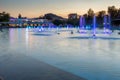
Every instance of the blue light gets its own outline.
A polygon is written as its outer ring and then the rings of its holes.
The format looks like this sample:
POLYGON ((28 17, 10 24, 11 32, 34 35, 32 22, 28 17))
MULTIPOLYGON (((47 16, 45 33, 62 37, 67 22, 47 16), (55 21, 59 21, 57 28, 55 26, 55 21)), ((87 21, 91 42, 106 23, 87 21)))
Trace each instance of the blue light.
POLYGON ((86 27, 87 30, 91 29, 91 28, 88 24, 86 27))

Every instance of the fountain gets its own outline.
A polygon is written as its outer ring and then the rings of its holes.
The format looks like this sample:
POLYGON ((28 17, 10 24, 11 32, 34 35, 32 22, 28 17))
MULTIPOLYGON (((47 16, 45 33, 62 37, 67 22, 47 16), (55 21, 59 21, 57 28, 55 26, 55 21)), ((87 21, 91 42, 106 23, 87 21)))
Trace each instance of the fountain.
MULTIPOLYGON (((110 17, 112 16, 108 15, 104 15, 103 18, 103 22, 104 30, 103 28, 102 32, 98 32, 101 31, 97 29, 97 18, 95 14, 92 19, 92 29, 91 27, 91 23, 90 25, 86 25, 86 21, 85 16, 80 16, 79 21, 79 27, 77 27, 77 33, 84 34, 81 36, 86 36, 86 34, 88 34, 92 35, 92 37, 96 38, 96 34, 98 36, 100 34, 109 34, 113 33, 110 31, 111 27, 111 18, 110 17)), ((62 26, 58 27, 60 26, 57 27, 56 25, 55 30, 52 24, 49 24, 48 27, 44 27, 43 24, 41 27, 40 25, 38 29, 38 26, 36 30, 36 28, 34 28, 35 30, 33 31, 38 32, 49 32, 56 33, 60 34, 58 33, 67 31, 71 32, 72 35, 74 31, 72 30, 71 25, 67 25, 65 29, 65 30, 60 27, 62 26)))
POLYGON ((108 17, 109 29, 111 29, 111 17, 109 13, 108 17))
POLYGON ((93 19, 93 35, 95 38, 96 34, 96 16, 94 14, 93 19))
POLYGON ((110 29, 111 27, 111 20, 110 15, 104 15, 103 23, 104 27, 104 33, 111 33, 110 29))
POLYGON ((84 16, 80 16, 80 20, 79 24, 80 30, 79 32, 81 33, 85 33, 86 32, 85 29, 85 17, 84 16))

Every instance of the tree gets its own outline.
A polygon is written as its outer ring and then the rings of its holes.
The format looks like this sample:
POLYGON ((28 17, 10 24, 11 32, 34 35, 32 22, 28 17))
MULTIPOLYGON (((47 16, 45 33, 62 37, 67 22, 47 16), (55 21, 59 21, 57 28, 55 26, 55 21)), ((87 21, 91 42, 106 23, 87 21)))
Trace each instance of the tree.
POLYGON ((87 20, 88 25, 91 25, 92 24, 92 20, 94 15, 94 11, 90 8, 88 11, 88 15, 87 20))
POLYGON ((98 17, 103 17, 106 13, 106 11, 99 11, 98 13, 98 17))
POLYGON ((108 8, 108 12, 111 16, 112 19, 116 19, 118 15, 118 10, 115 6, 111 6, 109 7, 108 8))
POLYGON ((0 22, 8 22, 10 18, 10 14, 5 12, 1 12, 3 13, 0 13, 0 22))
POLYGON ((90 8, 88 11, 88 15, 89 17, 93 17, 94 15, 94 11, 90 8))
POLYGON ((77 14, 75 13, 70 13, 68 16, 67 24, 73 25, 74 26, 78 26, 79 24, 79 19, 77 14))
POLYGON ((64 25, 66 22, 62 20, 56 20, 58 19, 54 20, 53 19, 53 24, 59 26, 60 25, 64 25))
POLYGON ((67 24, 70 24, 74 26, 78 26, 79 24, 79 19, 68 19, 67 22, 67 24))
POLYGON ((21 14, 19 14, 18 17, 20 20, 22 18, 21 14))
POLYGON ((119 20, 120 18, 120 7, 118 10, 118 16, 117 16, 119 20))
POLYGON ((97 18, 97 22, 101 28, 102 26, 103 28, 103 18, 105 14, 106 16, 106 11, 99 11, 98 14, 97 18))
POLYGON ((38 17, 40 18, 38 19, 44 19, 44 16, 42 15, 38 17))

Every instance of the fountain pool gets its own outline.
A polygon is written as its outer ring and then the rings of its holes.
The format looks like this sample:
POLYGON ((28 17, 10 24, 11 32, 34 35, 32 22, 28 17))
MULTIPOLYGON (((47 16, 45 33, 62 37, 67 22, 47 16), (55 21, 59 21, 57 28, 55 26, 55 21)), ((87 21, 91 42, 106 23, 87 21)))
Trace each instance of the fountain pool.
MULTIPOLYGON (((91 34, 81 34, 77 33, 76 29, 72 29, 74 33, 72 34, 71 35, 69 31, 66 31, 60 32, 60 35, 54 33, 51 35, 37 34, 37 36, 35 32, 29 32, 28 29, 14 29, 12 28, 8 29, 3 29, 3 32, 0 32, 0 75, 6 74, 4 73, 11 71, 5 67, 9 67, 11 63, 11 58, 15 61, 17 62, 16 56, 23 54, 23 58, 25 56, 31 57, 39 61, 42 61, 51 65, 55 67, 71 73, 81 77, 85 78, 89 80, 120 80, 120 45, 120 37, 117 33, 120 31, 115 31, 111 34, 97 34, 97 30, 96 33, 97 38, 91 38, 91 34), (2 64, 6 64, 8 66, 2 66, 2 64)), ((17 63, 23 63, 21 62, 17 61, 19 62, 17 63)), ((30 65, 33 66, 37 66, 35 65, 30 65)), ((101 32, 101 30, 98 31, 101 32)), ((48 32, 47 32, 45 33, 50 33, 48 32)), ((29 66, 28 66, 26 67, 31 67, 29 66)), ((9 68, 12 69, 12 68, 13 67, 9 68)), ((7 75, 9 74, 7 73, 6 73, 7 75)))

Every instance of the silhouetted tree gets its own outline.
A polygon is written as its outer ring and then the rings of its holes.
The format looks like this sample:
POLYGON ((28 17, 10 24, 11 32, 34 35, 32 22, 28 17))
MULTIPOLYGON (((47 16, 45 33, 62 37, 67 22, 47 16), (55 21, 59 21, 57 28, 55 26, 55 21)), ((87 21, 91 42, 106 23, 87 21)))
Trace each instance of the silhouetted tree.
POLYGON ((118 15, 118 9, 114 6, 110 6, 112 7, 108 7, 108 12, 111 16, 112 19, 116 19, 118 15))
POLYGON ((66 22, 62 20, 56 20, 58 19, 52 21, 54 25, 58 25, 57 26, 61 25, 65 25, 66 23, 66 22))
POLYGON ((0 22, 8 22, 10 18, 10 14, 5 12, 1 12, 3 13, 0 13, 0 22))
POLYGON ((38 19, 44 19, 44 16, 42 15, 38 17, 40 18, 38 19))
POLYGON ((75 13, 70 13, 68 16, 67 24, 73 25, 74 26, 78 26, 79 24, 79 19, 77 14, 75 13))
POLYGON ((89 16, 86 14, 82 15, 86 18, 89 16))
POLYGON ((19 14, 18 17, 19 19, 22 18, 21 14, 19 14))
POLYGON ((94 11, 90 8, 88 11, 88 17, 93 17, 94 15, 94 11))
POLYGON ((120 7, 118 10, 118 16, 117 16, 119 20, 120 18, 120 7))
POLYGON ((79 19, 68 19, 67 22, 67 24, 70 24, 74 26, 78 26, 79 24, 79 19))
POLYGON ((103 27, 103 18, 105 14, 106 16, 106 11, 99 11, 97 17, 97 22, 99 26, 99 27, 103 27))
POLYGON ((94 15, 94 11, 90 8, 88 11, 87 22, 90 26, 92 23, 92 19, 94 15))

